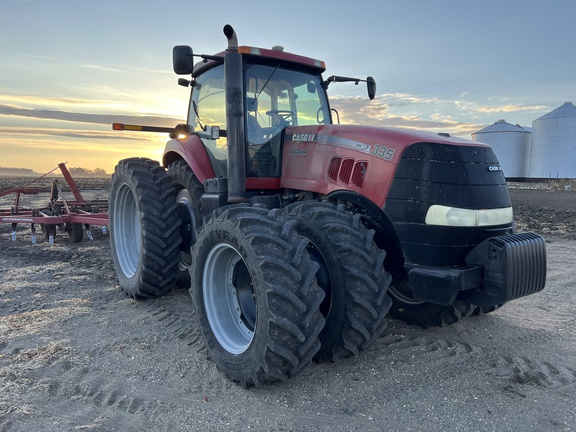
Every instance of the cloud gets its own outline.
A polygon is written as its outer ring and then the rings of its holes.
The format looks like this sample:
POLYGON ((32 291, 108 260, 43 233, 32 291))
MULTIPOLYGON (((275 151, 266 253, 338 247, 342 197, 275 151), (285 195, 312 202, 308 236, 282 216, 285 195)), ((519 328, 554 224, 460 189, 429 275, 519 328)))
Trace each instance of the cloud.
POLYGON ((487 107, 476 107, 477 111, 484 113, 504 113, 524 111, 537 112, 549 109, 549 107, 542 105, 525 106, 520 104, 507 104, 503 106, 487 107))
POLYGON ((92 106, 98 108, 107 108, 125 105, 127 103, 108 100, 86 99, 81 98, 59 97, 47 97, 24 95, 20 95, 0 94, 0 104, 21 108, 55 107, 75 107, 79 105, 84 106, 92 106))
POLYGON ((99 70, 109 72, 121 72, 119 69, 108 67, 103 66, 99 65, 87 64, 81 65, 82 68, 92 69, 95 70, 99 70))
POLYGON ((142 133, 122 133, 121 135, 116 131, 96 131, 92 130, 86 131, 82 131, 66 129, 40 128, 8 127, 0 127, 0 136, 21 137, 28 137, 32 136, 41 137, 48 137, 53 136, 80 139, 93 139, 118 140, 119 138, 129 140, 142 140, 142 133))
POLYGON ((365 98, 359 97, 352 98, 332 97, 331 105, 340 113, 340 122, 345 123, 390 127, 400 127, 423 130, 446 131, 461 134, 469 133, 479 129, 479 125, 475 123, 457 121, 450 116, 442 115, 436 110, 426 109, 430 112, 425 115, 419 114, 422 110, 422 105, 436 105, 441 103, 439 99, 429 98, 422 98, 405 94, 393 94, 367 102, 365 98), (398 111, 398 107, 404 107, 409 105, 413 106, 412 113, 400 114, 392 111, 398 111), (392 105, 387 101, 393 100, 392 105))
POLYGON ((332 96, 331 104, 339 113, 341 123, 358 124, 392 127, 399 127, 423 130, 447 132, 461 136, 466 136, 492 123, 503 115, 513 113, 539 113, 550 108, 543 105, 534 105, 512 104, 504 97, 500 96, 490 100, 502 102, 501 104, 487 105, 464 99, 469 93, 463 92, 459 98, 452 99, 432 97, 423 97, 406 93, 390 93, 380 95, 372 101, 368 101, 363 97, 352 97, 332 96))
POLYGON ((6 105, 0 105, 0 115, 25 117, 32 118, 58 120, 72 122, 103 124, 121 123, 134 124, 141 124, 168 127, 172 127, 184 121, 182 119, 178 119, 166 117, 145 115, 137 116, 120 115, 98 114, 77 113, 65 111, 22 108, 6 105))

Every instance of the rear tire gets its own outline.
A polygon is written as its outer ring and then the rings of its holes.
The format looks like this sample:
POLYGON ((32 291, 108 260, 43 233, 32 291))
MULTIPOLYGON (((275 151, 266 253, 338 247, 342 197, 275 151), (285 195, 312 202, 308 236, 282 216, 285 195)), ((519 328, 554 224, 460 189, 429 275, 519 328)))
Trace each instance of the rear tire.
POLYGON ((189 269, 192 263, 191 250, 195 242, 198 228, 202 223, 201 197, 204 192, 204 187, 197 178, 188 164, 183 160, 178 160, 169 166, 168 173, 176 193, 176 201, 178 204, 178 209, 182 223, 180 230, 182 241, 180 245, 180 255, 179 272, 177 283, 179 287, 188 289, 191 285, 189 269))
POLYGON ((181 240, 179 229, 180 224, 174 190, 164 169, 157 162, 142 158, 132 158, 119 161, 112 178, 109 208, 110 241, 115 268, 122 289, 130 296, 136 298, 149 298, 164 295, 175 286, 180 255, 179 247, 181 240))
POLYGON ((389 293, 392 298, 392 306, 390 310, 390 314, 393 318, 401 320, 409 324, 419 325, 424 328, 435 327, 440 327, 454 324, 471 315, 477 307, 463 300, 456 300, 452 305, 448 306, 431 303, 414 299, 410 285, 408 281, 402 281, 397 284, 390 287, 389 293))
POLYGON ((366 229, 361 222, 361 216, 353 214, 341 206, 311 201, 290 205, 284 211, 286 217, 295 220, 297 233, 310 240, 308 250, 312 260, 321 264, 317 276, 318 283, 327 295, 320 309, 326 318, 326 324, 320 335, 321 349, 315 357, 316 361, 333 361, 357 355, 368 347, 381 335, 387 324, 386 316, 391 305, 387 292, 392 277, 384 270, 383 265, 386 253, 378 248, 373 241, 374 231, 366 229))
POLYGON ((190 290, 200 329, 209 355, 222 372, 245 387, 258 386, 288 379, 309 363, 320 347, 318 336, 324 324, 324 319, 318 310, 324 294, 316 283, 315 276, 318 266, 310 260, 306 251, 306 240, 296 234, 293 222, 284 222, 279 211, 243 206, 235 206, 213 216, 200 231, 193 251, 192 286, 190 290))

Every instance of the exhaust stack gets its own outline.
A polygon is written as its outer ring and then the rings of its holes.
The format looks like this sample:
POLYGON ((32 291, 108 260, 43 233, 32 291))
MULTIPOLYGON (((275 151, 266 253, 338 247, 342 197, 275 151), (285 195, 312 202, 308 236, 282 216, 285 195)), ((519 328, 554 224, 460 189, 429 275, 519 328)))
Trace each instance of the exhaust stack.
POLYGON ((247 202, 246 193, 246 167, 244 105, 243 88, 243 73, 242 56, 238 52, 238 43, 236 33, 230 25, 225 25, 223 31, 228 40, 228 47, 224 59, 224 64, 226 88, 226 114, 228 149, 227 173, 228 177, 228 202, 232 203, 247 202))
POLYGON ((228 25, 225 25, 223 29, 224 33, 228 40, 228 45, 227 50, 230 51, 238 51, 238 43, 237 36, 232 26, 227 24, 228 25))

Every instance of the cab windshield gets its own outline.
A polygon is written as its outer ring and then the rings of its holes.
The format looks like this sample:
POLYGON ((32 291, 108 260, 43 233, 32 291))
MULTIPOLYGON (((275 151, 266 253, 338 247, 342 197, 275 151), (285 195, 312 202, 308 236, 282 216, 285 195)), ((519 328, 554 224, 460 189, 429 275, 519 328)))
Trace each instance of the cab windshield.
POLYGON ((258 64, 247 64, 245 71, 245 99, 247 155, 248 160, 247 169, 247 175, 255 177, 276 177, 280 175, 281 147, 282 132, 286 127, 295 126, 327 124, 331 123, 330 112, 320 76, 283 68, 258 64))
POLYGON ((322 85, 320 76, 277 67, 255 64, 246 66, 245 75, 247 131, 247 139, 250 144, 261 144, 271 138, 285 127, 294 126, 330 124, 330 114, 322 85))

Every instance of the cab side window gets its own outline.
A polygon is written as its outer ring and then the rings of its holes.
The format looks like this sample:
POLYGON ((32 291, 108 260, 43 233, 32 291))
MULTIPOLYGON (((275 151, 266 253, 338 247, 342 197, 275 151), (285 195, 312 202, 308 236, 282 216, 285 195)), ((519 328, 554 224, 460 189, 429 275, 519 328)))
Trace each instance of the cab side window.
POLYGON ((215 140, 213 139, 203 130, 205 126, 219 126, 223 132, 226 128, 224 66, 218 66, 201 75, 197 80, 194 87, 188 114, 188 124, 193 127, 193 132, 197 134, 202 140, 207 149, 216 173, 225 173, 227 157, 227 139, 223 136, 215 140))

